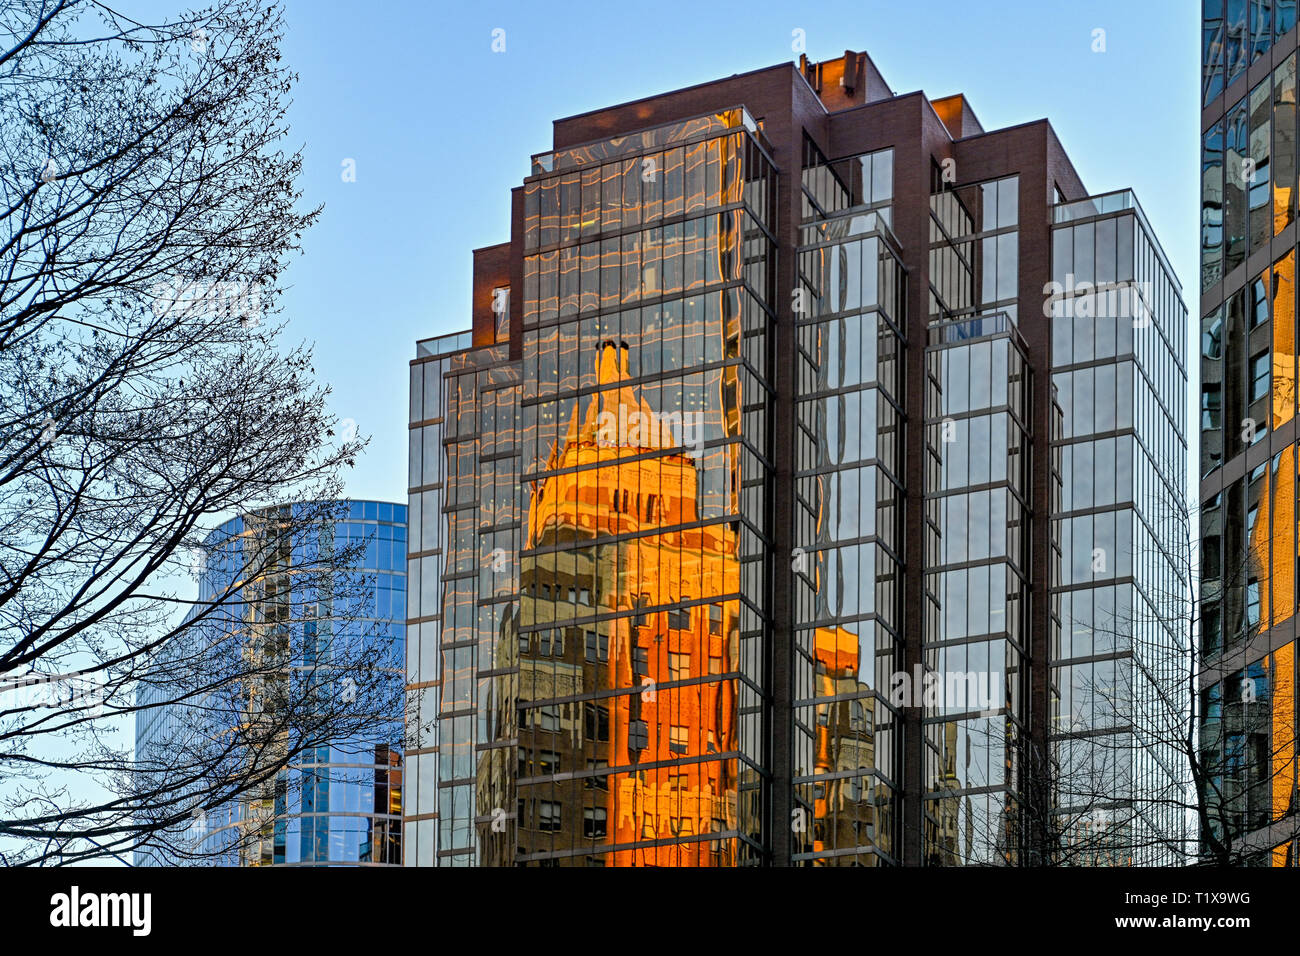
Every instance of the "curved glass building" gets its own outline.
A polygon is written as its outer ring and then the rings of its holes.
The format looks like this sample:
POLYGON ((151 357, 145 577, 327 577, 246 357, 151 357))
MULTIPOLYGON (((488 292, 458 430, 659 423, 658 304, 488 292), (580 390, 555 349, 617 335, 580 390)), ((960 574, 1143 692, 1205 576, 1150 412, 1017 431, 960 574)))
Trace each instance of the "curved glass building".
MULTIPOLYGON (((270 756, 288 767, 266 777, 249 770, 263 754, 241 753, 237 742, 221 760, 194 759, 214 777, 231 770, 232 779, 259 778, 244 793, 213 808, 213 789, 179 836, 173 827, 159 849, 136 851, 136 865, 187 863, 228 866, 289 865, 401 865, 402 749, 401 684, 404 672, 406 505, 375 501, 335 501, 269 508, 227 521, 205 538, 198 595, 188 624, 165 650, 180 659, 218 647, 223 658, 203 665, 204 678, 228 665, 241 683, 238 694, 179 693, 174 686, 142 687, 138 693, 136 759, 164 775, 170 753, 209 753, 213 741, 269 740, 270 756), (277 719, 277 707, 296 711, 275 734, 245 734, 248 720, 277 719), (320 697, 321 727, 352 728, 340 738, 311 740, 311 709, 320 697), (283 655, 272 668, 249 667, 249 656, 269 652, 283 655), (377 718, 348 714, 348 708, 384 708, 377 718), (369 680, 356 669, 364 661, 369 680)), ((198 781, 177 767, 178 785, 200 793, 212 788, 213 780, 198 781)))

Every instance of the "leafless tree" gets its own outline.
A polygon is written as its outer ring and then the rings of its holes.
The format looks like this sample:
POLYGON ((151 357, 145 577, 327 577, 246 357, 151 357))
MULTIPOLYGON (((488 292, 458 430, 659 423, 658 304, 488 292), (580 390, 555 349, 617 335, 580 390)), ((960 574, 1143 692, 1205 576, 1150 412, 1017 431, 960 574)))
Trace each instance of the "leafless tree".
MULTIPOLYGON (((1054 692, 1045 742, 1018 729, 1012 720, 991 715, 969 723, 967 746, 1003 756, 1006 795, 971 809, 960 791, 962 768, 952 770, 953 796, 932 801, 931 831, 948 835, 935 863, 964 863, 962 846, 981 848, 974 861, 1011 866, 1181 865, 1199 862, 1216 848, 1201 845, 1198 830, 1212 832, 1214 819, 1225 809, 1214 793, 1223 768, 1205 752, 1196 692, 1202 661, 1199 617, 1191 586, 1200 573, 1199 556, 1187 533, 1194 509, 1183 503, 1152 499, 1140 503, 1147 534, 1126 558, 1139 573, 1140 586, 1121 585, 1126 598, 1093 608, 1091 589, 1069 592, 1087 600, 1087 610, 1063 600, 1053 661, 1070 661, 1051 670, 1054 692)), ((1100 587, 1119 578, 1112 554, 1096 570, 1100 587)), ((991 701, 995 709, 1011 704, 1010 688, 1006 700, 991 701)), ((958 759, 948 746, 938 761, 958 759)))
MULTIPOLYGON (((1062 628, 1087 631, 1103 652, 1130 650, 1112 670, 1074 680, 1053 732, 1053 811, 1064 818, 1046 861, 1114 865, 1152 863, 1230 867, 1257 864, 1276 852, 1291 861, 1300 835, 1296 804, 1294 648, 1251 670, 1259 649, 1253 640, 1273 623, 1282 623, 1296 614, 1295 577, 1295 528, 1275 541, 1259 524, 1253 532, 1194 503, 1154 498, 1141 507, 1152 533, 1145 548, 1134 545, 1133 566, 1147 556, 1171 573, 1146 577, 1130 608, 1085 619, 1063 613, 1062 628), (1199 544, 1186 532, 1199 524, 1199 544), (1093 716, 1078 720, 1081 703, 1093 716)), ((1294 474, 1278 492, 1278 502, 1294 498, 1294 474)), ((1294 525, 1294 509, 1283 507, 1284 525, 1294 525)))
POLYGON ((285 150, 285 108, 294 77, 280 62, 281 10, 255 0, 226 0, 162 23, 142 23, 96 0, 11 0, 0 7, 0 848, 7 863, 42 864, 115 857, 148 843, 180 858, 206 852, 184 836, 192 819, 239 801, 272 799, 281 771, 309 747, 377 732, 377 715, 401 712, 388 701, 388 653, 339 626, 303 627, 312 614, 339 620, 365 615, 366 583, 351 572, 357 549, 319 545, 333 516, 325 505, 268 513, 258 507, 338 498, 340 469, 353 462, 362 443, 334 436, 325 388, 314 384, 310 348, 286 342, 278 301, 286 261, 321 210, 301 206, 299 153, 285 150), (164 754, 133 754, 129 722, 167 712, 196 719, 164 754), (225 561, 195 602, 185 573, 225 561), (222 518, 253 513, 234 538, 220 527, 222 518))

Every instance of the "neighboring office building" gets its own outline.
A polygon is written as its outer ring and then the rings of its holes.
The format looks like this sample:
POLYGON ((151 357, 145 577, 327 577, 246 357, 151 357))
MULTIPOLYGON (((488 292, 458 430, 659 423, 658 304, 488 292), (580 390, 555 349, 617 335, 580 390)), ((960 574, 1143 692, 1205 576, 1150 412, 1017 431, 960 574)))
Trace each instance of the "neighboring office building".
POLYGON ((893 95, 865 53, 824 62, 785 64, 555 122, 554 145, 513 193, 511 242, 475 251, 472 330, 421 342, 411 366, 411 570, 406 865, 842 865, 1004 863, 1034 860, 1036 831, 1065 820, 1050 806, 1029 808, 1028 754, 1080 750, 1079 738, 1107 737, 1113 757, 1082 808, 1101 838, 1068 827, 1093 862, 1154 862, 1121 846, 1136 832, 1182 823, 1145 818, 1124 788, 1176 786, 1176 767, 1153 761, 1093 698, 1126 680, 1124 707, 1156 694, 1129 676, 1136 658, 1167 657, 1172 635, 1149 628, 1138 641, 1094 638, 1176 575, 1177 527, 1150 532, 1149 498, 1182 499, 1185 311, 1169 267, 1131 193, 1088 197, 1047 121, 986 133, 962 96, 893 95), (906 698, 907 677, 924 671, 991 694, 906 698), (1092 324, 1098 300, 1084 283, 1098 283, 1129 311, 1092 324))
MULTIPOLYGON (((406 505, 372 501, 341 501, 312 506, 313 517, 325 512, 337 518, 319 523, 319 530, 305 528, 300 505, 265 509, 225 522, 205 539, 206 563, 199 577, 199 600, 210 603, 192 608, 189 619, 239 581, 240 606, 187 628, 163 652, 181 656, 211 628, 230 627, 230 617, 249 639, 229 642, 230 649, 278 639, 286 646, 309 648, 311 635, 319 635, 318 650, 327 650, 335 639, 389 643, 394 680, 400 680, 404 650, 406 505), (372 582, 359 615, 353 592, 348 592, 346 618, 328 595, 307 594, 294 568, 314 566, 317 548, 346 548, 364 541, 364 558, 347 573, 366 576, 372 582), (242 580, 246 568, 257 565, 267 554, 265 572, 242 580), (288 536, 283 530, 296 519, 288 536)), ((190 822, 187 838, 194 840, 199 861, 213 866, 401 864, 402 716, 393 712, 388 744, 338 739, 304 751, 265 793, 203 813, 190 822), (242 836, 251 827, 261 830, 250 842, 242 836)), ((159 689, 141 688, 136 724, 136 758, 165 761, 185 735, 224 733, 220 718, 208 706, 193 708, 175 703, 178 689, 171 685, 159 689)), ((136 865, 155 865, 172 862, 164 851, 145 850, 136 852, 136 865)), ((296 671, 308 665, 295 657, 287 670, 296 671)))
POLYGON ((1296 789, 1297 467, 1296 375, 1297 119, 1297 13, 1295 0, 1207 0, 1203 3, 1201 333, 1201 583, 1200 631, 1204 668, 1200 676, 1200 710, 1205 763, 1211 774, 1204 791, 1216 834, 1231 841, 1236 859, 1280 866, 1296 866, 1300 833, 1296 789))

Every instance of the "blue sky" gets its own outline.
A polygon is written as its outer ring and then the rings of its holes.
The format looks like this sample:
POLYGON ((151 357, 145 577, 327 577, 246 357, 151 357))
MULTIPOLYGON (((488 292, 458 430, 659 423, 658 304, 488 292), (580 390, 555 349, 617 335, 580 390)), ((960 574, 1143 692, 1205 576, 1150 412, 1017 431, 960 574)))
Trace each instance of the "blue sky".
POLYGON ((405 492, 407 365, 417 339, 469 327, 471 249, 509 238, 509 190, 527 174, 530 154, 548 149, 552 119, 798 58, 791 48, 791 31, 802 28, 813 60, 866 49, 896 92, 965 93, 986 129, 1048 117, 1091 192, 1134 187, 1182 282, 1190 313, 1196 317, 1199 5, 1186 0, 1068 3, 1057 0, 858 2, 709 4, 687 3, 444 4, 400 0, 363 4, 330 0, 287 0, 286 61, 301 74, 291 111, 292 141, 305 146, 305 198, 326 208, 288 274, 289 336, 316 341, 317 372, 333 386, 332 409, 372 438, 369 449, 348 478, 348 492, 357 497, 403 500, 405 492), (492 52, 492 30, 505 29, 505 53, 492 52), (343 160, 356 160, 356 182, 342 182, 343 160), (1093 52, 1093 30, 1105 29, 1106 52, 1093 52))

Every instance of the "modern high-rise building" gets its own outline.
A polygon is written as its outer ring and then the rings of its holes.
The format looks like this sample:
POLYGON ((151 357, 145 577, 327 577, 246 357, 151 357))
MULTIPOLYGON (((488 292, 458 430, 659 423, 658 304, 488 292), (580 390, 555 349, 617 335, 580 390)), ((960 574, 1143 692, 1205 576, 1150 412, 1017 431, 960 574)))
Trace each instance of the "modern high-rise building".
MULTIPOLYGON (((177 791, 204 795, 190 818, 162 833, 135 853, 135 865, 396 865, 401 863, 402 763, 401 685, 406 609, 406 505, 350 499, 268 508, 228 520, 204 540, 198 594, 182 630, 159 649, 162 655, 137 693, 136 764, 140 778, 177 791), (261 779, 255 765, 288 746, 297 751, 285 769, 261 779), (213 796, 239 780, 260 781, 214 806, 213 796), (348 729, 342 736, 313 738, 313 727, 348 729), (249 723, 267 720, 275 731, 248 732, 249 723)), ((186 802, 154 800, 152 813, 173 813, 186 802)))
POLYGON ((1205 0, 1203 6, 1202 99, 1200 499, 1201 555, 1199 629, 1204 666, 1198 679, 1204 775, 1199 782, 1207 817, 1200 841, 1208 859, 1297 866, 1300 819, 1296 788, 1297 466, 1296 379, 1297 117, 1297 12, 1295 0, 1205 0))
POLYGON ((1023 862, 1162 862, 1185 833, 1163 799, 1184 783, 1174 760, 1135 732, 1131 713, 1186 687, 1174 658, 1178 632, 1158 619, 1159 593, 1185 587, 1186 522, 1156 520, 1158 503, 1185 498, 1185 311, 1177 282, 1132 192, 1089 196, 1047 121, 986 132, 963 95, 894 94, 865 53, 780 65, 556 121, 553 142, 513 193, 510 241, 475 251, 470 331, 419 342, 411 370, 406 865, 663 866, 1013 864, 1023 862))

